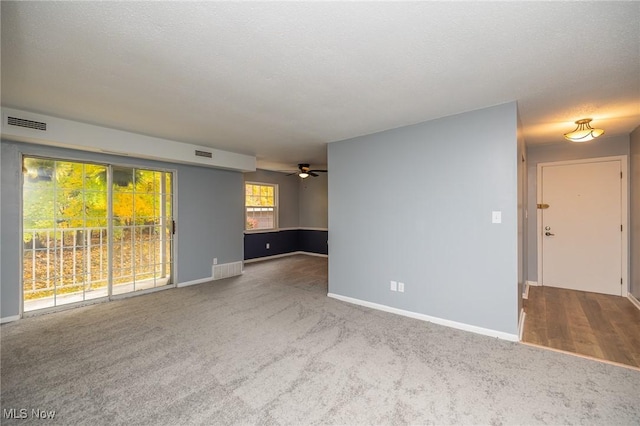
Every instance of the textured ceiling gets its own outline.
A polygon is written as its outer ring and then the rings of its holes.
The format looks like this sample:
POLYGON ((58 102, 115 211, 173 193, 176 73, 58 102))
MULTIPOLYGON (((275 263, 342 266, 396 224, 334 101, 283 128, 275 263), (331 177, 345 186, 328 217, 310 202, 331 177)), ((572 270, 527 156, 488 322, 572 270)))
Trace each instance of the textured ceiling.
POLYGON ((261 168, 293 168, 298 162, 325 164, 326 143, 511 101, 518 101, 526 144, 561 142, 563 132, 573 129, 573 120, 588 116, 610 136, 630 133, 640 122, 640 2, 525 2, 515 3, 469 2, 276 3, 222 2, 2 2, 2 105, 169 139, 203 145, 257 156, 261 168))

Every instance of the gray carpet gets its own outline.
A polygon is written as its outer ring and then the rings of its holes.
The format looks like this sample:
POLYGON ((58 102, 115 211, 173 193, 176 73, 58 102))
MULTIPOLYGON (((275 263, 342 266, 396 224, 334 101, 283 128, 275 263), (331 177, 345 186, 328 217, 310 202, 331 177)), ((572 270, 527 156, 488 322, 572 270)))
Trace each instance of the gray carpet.
POLYGON ((27 409, 27 420, 3 420, 3 424, 45 423, 31 416, 33 408, 57 412, 51 424, 162 424, 171 425, 204 424, 640 424, 640 372, 593 361, 490 338, 348 304, 326 297, 327 259, 299 256, 247 265, 244 276, 26 319, 1 326, 1 409, 27 409))

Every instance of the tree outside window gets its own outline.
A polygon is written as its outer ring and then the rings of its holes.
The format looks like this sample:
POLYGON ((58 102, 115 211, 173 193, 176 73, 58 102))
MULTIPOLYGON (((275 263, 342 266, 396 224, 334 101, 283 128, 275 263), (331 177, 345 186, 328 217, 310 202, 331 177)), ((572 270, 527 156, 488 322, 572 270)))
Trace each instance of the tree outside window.
POLYGON ((252 230, 275 229, 277 226, 277 185, 273 184, 255 183, 250 182, 245 184, 245 214, 246 218, 245 225, 245 230, 252 230))

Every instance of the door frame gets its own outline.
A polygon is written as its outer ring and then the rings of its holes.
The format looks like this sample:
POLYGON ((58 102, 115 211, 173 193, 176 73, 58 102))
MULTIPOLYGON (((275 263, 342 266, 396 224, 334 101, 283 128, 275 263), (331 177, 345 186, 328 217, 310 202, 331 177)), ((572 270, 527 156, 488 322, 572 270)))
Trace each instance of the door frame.
MULTIPOLYGON (((628 155, 622 155, 618 156, 602 157, 538 163, 537 168, 536 204, 542 203, 542 170, 544 167, 617 161, 620 163, 622 173, 621 184, 621 223, 623 226, 621 248, 621 264, 622 286, 621 297, 627 297, 629 289, 629 203, 629 192, 628 155)), ((537 267, 538 285, 544 286, 543 277, 542 220, 542 210, 536 207, 536 214, 537 224, 536 228, 537 240, 537 267)))
MULTIPOLYGON (((19 214, 19 265, 19 280, 20 284, 19 299, 19 315, 21 319, 60 311, 142 295, 177 287, 177 243, 178 231, 173 234, 173 242, 171 250, 172 261, 171 274, 171 283, 161 287, 153 288, 116 295, 111 295, 111 287, 108 291, 108 295, 103 297, 60 305, 26 312, 24 308, 24 293, 23 280, 24 268, 23 259, 24 251, 23 232, 24 202, 23 198, 24 184, 24 174, 20 173, 19 182, 20 188, 18 192, 19 214)), ((111 167, 146 168, 172 174, 172 215, 174 223, 178 223, 178 200, 177 188, 178 172, 176 168, 159 167, 128 163, 121 163, 117 161, 109 161, 116 159, 99 159, 85 158, 81 155, 59 155, 50 153, 44 154, 33 154, 28 150, 21 150, 19 154, 21 166, 23 165, 25 157, 48 159, 56 161, 62 161, 88 163, 106 166, 108 170, 107 177, 111 179, 111 167)), ((108 191, 108 223, 112 221, 111 196, 111 191, 108 191)), ((110 281, 109 287, 112 285, 110 281)))

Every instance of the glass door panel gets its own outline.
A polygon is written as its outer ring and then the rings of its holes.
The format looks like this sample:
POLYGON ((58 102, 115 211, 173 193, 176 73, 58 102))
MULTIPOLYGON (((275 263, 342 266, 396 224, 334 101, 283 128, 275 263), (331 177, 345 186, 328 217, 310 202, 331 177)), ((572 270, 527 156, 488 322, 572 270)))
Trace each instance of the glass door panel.
POLYGON ((23 291, 25 311, 50 307, 107 296, 107 280, 94 280, 94 276, 101 276, 100 264, 105 265, 107 194, 105 180, 107 166, 29 157, 24 159, 23 166, 24 179, 23 192, 23 291))
POLYGON ((171 173, 147 169, 113 167, 114 178, 112 186, 113 198, 113 219, 112 223, 114 235, 113 258, 113 294, 120 294, 160 287, 170 283, 172 260, 171 252, 173 234, 166 232, 167 223, 172 223, 172 214, 171 173))
POLYGON ((167 285, 171 283, 173 234, 172 229, 172 173, 168 172, 30 157, 24 157, 23 164, 23 290, 24 312, 167 285))

